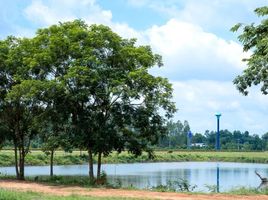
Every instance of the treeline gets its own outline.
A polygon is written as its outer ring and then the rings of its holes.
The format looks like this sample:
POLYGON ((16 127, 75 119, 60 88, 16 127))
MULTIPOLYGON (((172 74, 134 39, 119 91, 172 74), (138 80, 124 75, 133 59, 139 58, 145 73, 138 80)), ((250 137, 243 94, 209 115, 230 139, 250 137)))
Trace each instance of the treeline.
MULTIPOLYGON (((242 132, 237 130, 232 132, 228 130, 220 130, 220 139, 221 149, 226 150, 230 150, 253 151, 261 151, 268 150, 268 133, 263 134, 261 137, 258 135, 251 135, 248 131, 242 132)), ((163 148, 173 148, 184 149, 188 148, 189 140, 188 134, 190 130, 190 124, 186 121, 182 122, 178 120, 177 122, 170 122, 167 124, 168 134, 160 139, 158 147, 163 148)), ((215 149, 216 137, 216 131, 211 131, 207 130, 203 133, 198 133, 192 134, 191 143, 191 148, 194 149, 201 149, 199 148, 211 150, 215 149)))
MULTIPOLYGON (((220 142, 222 150, 257 151, 264 151, 268 150, 268 133, 263 134, 261 137, 258 135, 252 135, 247 131, 243 132, 236 130, 232 132, 228 130, 220 130, 220 142)), ((158 143, 155 145, 151 146, 152 149, 156 148, 171 149, 185 149, 189 148, 189 140, 188 136, 190 129, 190 125, 186 119, 183 123, 179 120, 176 122, 168 122, 166 125, 167 134, 160 137, 158 143)), ((201 149, 214 150, 216 141, 216 131, 211 131, 207 130, 203 133, 193 133, 191 140, 191 149, 201 149)), ((38 135, 37 134, 30 144, 31 149, 45 149, 48 144, 46 140, 38 135)), ((13 148, 11 141, 7 141, 3 144, 5 148, 13 148)), ((68 145, 65 145, 65 149, 62 150, 68 151, 68 145)), ((69 146, 69 147, 71 151, 71 146, 69 146)))
POLYGON ((175 105, 172 101, 172 86, 166 78, 152 76, 148 71, 151 67, 163 66, 161 56, 153 53, 150 46, 138 46, 135 39, 123 39, 108 27, 101 25, 89 25, 79 19, 75 21, 62 23, 38 30, 33 38, 18 38, 10 36, 0 42, 0 145, 4 144, 7 140, 14 150, 15 166, 16 174, 18 179, 24 179, 24 168, 26 156, 30 151, 33 141, 40 143, 43 150, 50 155, 51 177, 53 173, 53 163, 55 151, 60 148, 69 151, 77 148, 88 152, 89 176, 91 181, 95 181, 95 176, 93 170, 93 156, 97 155, 97 179, 100 179, 102 158, 113 151, 121 152, 125 150, 137 156, 145 151, 152 155, 152 146, 158 143, 159 137, 166 134, 166 123, 176 110, 175 105))

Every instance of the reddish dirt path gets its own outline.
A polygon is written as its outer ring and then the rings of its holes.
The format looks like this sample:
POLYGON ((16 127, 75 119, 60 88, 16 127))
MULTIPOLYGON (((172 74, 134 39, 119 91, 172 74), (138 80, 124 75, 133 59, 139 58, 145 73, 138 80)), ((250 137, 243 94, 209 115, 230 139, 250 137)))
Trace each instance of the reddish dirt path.
POLYGON ((66 196, 74 194, 81 195, 89 196, 108 197, 130 197, 146 199, 146 198, 150 199, 173 200, 268 200, 268 195, 241 196, 235 195, 226 195, 222 194, 216 195, 195 195, 178 193, 160 192, 156 192, 137 190, 110 189, 90 189, 79 187, 56 186, 52 186, 24 181, 24 182, 19 181, 7 180, 0 180, 0 188, 3 188, 13 190, 26 191, 30 191, 48 194, 55 195, 66 196))

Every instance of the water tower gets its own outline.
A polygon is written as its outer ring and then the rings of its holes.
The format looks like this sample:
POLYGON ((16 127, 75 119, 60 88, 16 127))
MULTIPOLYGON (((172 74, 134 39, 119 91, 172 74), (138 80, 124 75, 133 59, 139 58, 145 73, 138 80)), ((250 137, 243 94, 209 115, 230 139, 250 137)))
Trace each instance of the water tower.
POLYGON ((220 121, 221 113, 216 113, 215 115, 217 119, 217 126, 216 141, 216 150, 219 151, 220 149, 220 121))

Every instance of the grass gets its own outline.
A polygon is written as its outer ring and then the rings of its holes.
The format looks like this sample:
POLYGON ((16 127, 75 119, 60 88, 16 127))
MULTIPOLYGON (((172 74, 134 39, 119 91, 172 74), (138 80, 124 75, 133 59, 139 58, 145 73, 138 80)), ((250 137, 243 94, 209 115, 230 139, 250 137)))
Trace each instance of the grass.
MULTIPOLYGON (((115 189, 119 189, 136 190, 138 189, 132 186, 122 186, 122 182, 118 179, 119 180, 114 183, 109 182, 105 178, 102 184, 92 183, 89 178, 88 176, 68 175, 55 175, 51 177, 47 175, 42 175, 44 176, 25 176, 25 180, 27 181, 45 184, 47 185, 58 186, 76 186, 88 188, 98 188, 115 189)), ((15 175, 7 175, 1 174, 0 177, 0 181, 3 180, 17 180, 15 175)))
MULTIPOLYGON (((38 178, 30 176, 24 178, 28 181, 37 182, 49 184, 56 185, 80 186, 85 187, 95 187, 98 185, 93 185, 90 181, 88 176, 56 176, 54 175, 53 177, 47 176, 38 176, 38 178)), ((15 177, 14 177, 10 179, 15 179, 15 177)), ((0 177, 5 179, 4 177, 0 177)))
MULTIPOLYGON (((145 162, 164 162, 187 161, 212 161, 235 162, 262 163, 268 163, 268 152, 228 152, 188 151, 155 151, 155 159, 149 159, 145 153, 138 157, 135 156, 126 152, 122 152, 120 155, 115 152, 111 153, 111 154, 103 159, 103 163, 122 163, 145 162)), ((80 164, 87 163, 87 156, 86 152, 82 152, 81 156, 79 151, 75 151, 71 153, 66 153, 62 151, 56 151, 54 163, 56 165, 61 165, 80 164)), ((34 150, 26 156, 26 165, 49 165, 49 157, 41 151, 34 150)), ((2 150, 0 153, 0 166, 14 166, 14 155, 13 151, 9 150, 2 150)), ((96 158, 93 159, 96 161, 96 158)))
POLYGON ((132 198, 113 197, 97 197, 83 196, 73 195, 64 197, 62 196, 55 196, 42 194, 38 193, 30 192, 21 192, 9 190, 0 189, 0 200, 38 200, 36 199, 43 200, 140 200, 142 199, 132 198))
POLYGON ((259 190, 255 188, 250 188, 243 187, 239 188, 235 188, 229 191, 223 193, 229 194, 240 195, 268 195, 268 188, 263 189, 259 189, 259 190))

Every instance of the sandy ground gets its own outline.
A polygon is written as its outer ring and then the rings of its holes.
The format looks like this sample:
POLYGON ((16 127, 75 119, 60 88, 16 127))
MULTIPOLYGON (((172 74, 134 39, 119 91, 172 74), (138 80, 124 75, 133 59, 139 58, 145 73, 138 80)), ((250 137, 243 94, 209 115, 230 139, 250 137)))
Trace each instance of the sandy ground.
POLYGON ((221 194, 217 195, 205 195, 187 194, 164 192, 157 192, 133 190, 113 189, 94 189, 90 188, 90 189, 80 187, 58 186, 52 186, 24 181, 2 180, 0 182, 0 187, 6 189, 24 191, 30 191, 54 195, 66 196, 74 194, 81 195, 89 196, 108 197, 132 197, 146 199, 146 198, 150 199, 173 200, 264 200, 268 199, 268 195, 241 196, 235 195, 225 195, 221 194))

